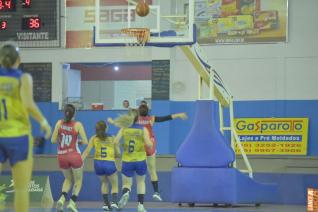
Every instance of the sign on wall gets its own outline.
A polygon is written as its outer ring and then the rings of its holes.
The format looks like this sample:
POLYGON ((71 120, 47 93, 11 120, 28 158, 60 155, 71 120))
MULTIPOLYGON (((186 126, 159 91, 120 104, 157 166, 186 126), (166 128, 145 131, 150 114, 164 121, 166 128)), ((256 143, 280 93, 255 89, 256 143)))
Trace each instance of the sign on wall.
POLYGON ((52 84, 52 63, 22 63, 21 62, 20 67, 23 71, 28 73, 32 75, 33 80, 33 84, 34 100, 37 102, 51 102, 52 84))
POLYGON ((195 21, 198 31, 198 42, 202 44, 240 43, 287 42, 288 0, 196 0, 195 7, 195 21))
POLYGON ((152 92, 151 96, 153 100, 165 100, 169 99, 170 93, 170 60, 153 60, 152 63, 152 92))
MULTIPOLYGON (((244 148, 246 154, 259 155, 307 155, 308 131, 308 118, 240 118, 235 120, 235 129, 241 141, 244 148)), ((235 150, 236 154, 240 154, 240 151, 236 143, 235 150)))

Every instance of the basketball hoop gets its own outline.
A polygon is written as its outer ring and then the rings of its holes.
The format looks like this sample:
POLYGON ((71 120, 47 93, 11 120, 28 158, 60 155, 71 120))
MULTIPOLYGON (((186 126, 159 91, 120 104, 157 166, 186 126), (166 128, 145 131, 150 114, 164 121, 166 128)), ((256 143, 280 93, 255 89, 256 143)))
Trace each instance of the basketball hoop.
POLYGON ((127 35, 128 38, 136 38, 136 41, 132 43, 130 39, 126 42, 127 46, 137 46, 144 47, 146 43, 150 40, 150 30, 147 28, 125 28, 121 30, 122 33, 127 35))

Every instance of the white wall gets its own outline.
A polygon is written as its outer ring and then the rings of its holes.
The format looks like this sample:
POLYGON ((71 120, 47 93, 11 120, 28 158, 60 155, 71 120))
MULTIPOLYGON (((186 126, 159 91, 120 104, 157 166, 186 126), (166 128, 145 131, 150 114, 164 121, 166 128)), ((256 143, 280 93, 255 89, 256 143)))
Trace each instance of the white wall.
POLYGON ((85 109, 91 109, 91 103, 103 103, 105 109, 123 109, 122 104, 123 100, 128 99, 131 107, 136 107, 136 99, 142 99, 151 97, 151 81, 143 80, 141 81, 82 81, 81 86, 81 94, 85 109))
POLYGON ((151 98, 151 81, 149 80, 144 80, 140 81, 135 80, 137 81, 115 81, 114 90, 114 95, 115 101, 114 108, 119 109, 123 109, 122 104, 123 100, 127 99, 130 103, 130 107, 136 108, 137 107, 136 102, 137 99, 151 98))
POLYGON ((66 79, 68 83, 67 82, 66 93, 66 97, 73 97, 78 98, 76 97, 81 97, 81 74, 80 70, 79 70, 70 69, 66 71, 66 79))
MULTIPOLYGON (((317 11, 318 5, 318 0, 289 0, 289 43, 244 45, 224 45, 208 46, 204 47, 215 68, 220 74, 232 92, 236 100, 281 99, 318 99, 318 95, 316 81, 318 78, 318 23, 317 25, 318 15, 317 11)), ((135 54, 135 48, 127 53, 127 48, 119 47, 114 47, 110 48, 82 49, 22 49, 22 62, 53 62, 52 101, 62 102, 62 63, 69 62, 96 62, 149 61, 153 59, 170 59, 174 60, 171 67, 171 82, 181 81, 185 83, 185 92, 181 93, 170 92, 172 100, 193 100, 197 98, 197 76, 190 64, 178 48, 171 49, 165 48, 146 48, 142 54, 135 54)))
POLYGON ((82 93, 81 92, 83 103, 84 101, 84 108, 86 109, 90 109, 92 103, 103 103, 105 109, 112 109, 114 106, 114 82, 112 81, 82 81, 81 89, 82 93))
POLYGON ((63 99, 62 91, 63 83, 63 70, 62 66, 64 63, 95 62, 115 62, 142 61, 161 60, 170 59, 170 49, 166 48, 147 48, 141 49, 136 55, 136 49, 132 48, 131 49, 122 47, 113 47, 111 48, 80 49, 22 49, 21 52, 22 62, 52 62, 52 78, 55 80, 52 80, 52 101, 61 103, 63 99))

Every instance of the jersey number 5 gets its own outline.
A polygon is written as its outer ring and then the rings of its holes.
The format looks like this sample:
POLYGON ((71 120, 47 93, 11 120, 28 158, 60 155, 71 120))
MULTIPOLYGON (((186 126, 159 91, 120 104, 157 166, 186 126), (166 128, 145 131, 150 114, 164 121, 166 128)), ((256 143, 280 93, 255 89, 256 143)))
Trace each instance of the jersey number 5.
POLYGON ((4 120, 7 120, 8 119, 7 112, 6 100, 5 99, 1 99, 0 106, 0 122, 4 117, 4 120))
POLYGON ((101 147, 101 158, 106 158, 107 156, 107 148, 105 147, 101 147))
POLYGON ((69 146, 70 146, 72 139, 72 135, 65 135, 64 133, 60 134, 62 135, 61 148, 65 147, 64 146, 64 145, 69 146))

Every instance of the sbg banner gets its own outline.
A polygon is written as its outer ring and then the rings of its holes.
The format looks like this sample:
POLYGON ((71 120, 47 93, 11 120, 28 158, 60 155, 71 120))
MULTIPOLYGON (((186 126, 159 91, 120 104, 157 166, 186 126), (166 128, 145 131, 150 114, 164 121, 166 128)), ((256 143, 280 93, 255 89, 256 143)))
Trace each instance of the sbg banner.
MULTIPOLYGON (((307 155, 308 129, 308 118, 240 118, 235 120, 235 128, 244 148, 246 154, 251 154, 258 155, 256 154, 269 155, 307 155)), ((240 155, 240 151, 236 143, 235 152, 240 155)))

